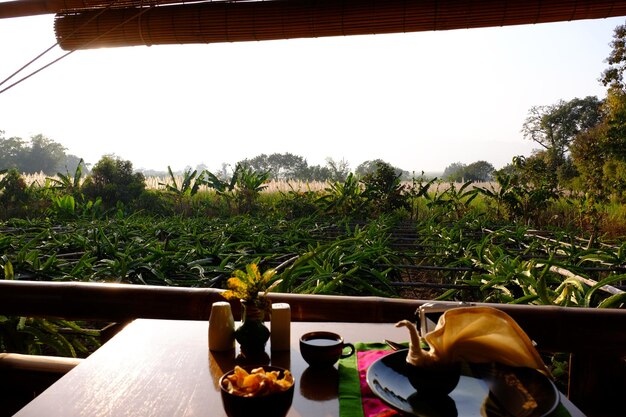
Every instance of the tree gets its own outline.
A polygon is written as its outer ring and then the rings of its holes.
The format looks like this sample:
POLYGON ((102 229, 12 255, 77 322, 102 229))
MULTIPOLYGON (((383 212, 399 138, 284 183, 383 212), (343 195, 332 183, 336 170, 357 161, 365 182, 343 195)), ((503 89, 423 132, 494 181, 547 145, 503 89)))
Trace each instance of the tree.
MULTIPOLYGON (((67 163, 69 156, 65 154, 65 148, 60 144, 40 134, 31 137, 29 143, 18 137, 12 137, 7 139, 3 137, 4 132, 0 132, 0 169, 14 168, 21 172, 32 173, 43 172, 48 175, 53 175, 57 172, 66 170, 64 165, 67 163)), ((80 158, 74 157, 74 170, 80 158)), ((68 169, 73 169, 68 166, 68 169)))
POLYGON ((275 153, 270 155, 262 154, 250 159, 246 159, 237 163, 242 166, 250 168, 254 171, 259 172, 270 172, 270 179, 281 180, 300 179, 301 175, 306 172, 307 164, 303 157, 287 153, 281 154, 275 153))
POLYGON ((229 181, 232 177, 231 173, 230 172, 230 164, 223 162, 219 170, 215 175, 216 178, 220 180, 225 182, 229 181))
POLYGON ((459 182, 463 182, 463 176, 466 165, 460 162, 456 162, 446 167, 442 175, 442 178, 449 181, 459 182))
POLYGON ((320 182, 328 181, 332 179, 332 173, 330 169, 325 166, 315 165, 313 166, 307 166, 306 171, 302 175, 300 179, 308 181, 322 181, 320 182))
MULTIPOLYGON (((261 172, 271 171, 270 167, 269 169, 268 155, 262 154, 250 159, 247 158, 241 161, 237 162, 236 166, 248 167, 255 171, 263 171, 261 172)), ((270 174, 273 175, 273 172, 270 174)))
POLYGON ((613 87, 608 90, 606 102, 607 116, 606 121, 607 125, 605 146, 607 154, 620 160, 626 162, 626 90, 615 88, 613 87))
POLYGON ((9 169, 6 173, 0 180, 0 205, 7 209, 7 210, 13 206, 24 204, 28 200, 27 186, 24 180, 16 169, 9 169))
POLYGON ((610 43, 612 49, 606 61, 610 66, 604 71, 600 80, 604 85, 608 87, 606 103, 607 113, 607 122, 608 126, 606 134, 608 152, 614 157, 621 161, 626 162, 626 86, 624 83, 624 71, 626 71, 626 25, 619 25, 614 31, 613 41, 610 43))
POLYGON ((515 169, 515 173, 519 178, 520 183, 529 188, 549 190, 556 192, 558 185, 558 177, 557 172, 550 168, 549 161, 549 156, 546 150, 538 150, 528 157, 518 156, 513 158, 513 162, 515 169))
POLYGON ((361 180, 365 188, 363 194, 370 203, 372 208, 372 212, 385 213, 401 208, 409 209, 408 198, 404 192, 404 188, 401 182, 402 171, 385 162, 376 162, 376 170, 365 175, 361 180))
POLYGON ((13 168, 19 171, 23 171, 27 149, 26 142, 18 137, 4 138, 4 132, 0 130, 0 169, 8 169, 13 168))
POLYGON ((30 152, 28 153, 26 166, 24 171, 30 173, 43 172, 49 175, 53 175, 59 170, 59 166, 65 159, 65 147, 58 143, 40 134, 31 137, 31 141, 30 152))
POLYGON ((623 202, 626 197, 626 162, 615 159, 611 159, 604 164, 603 168, 603 172, 606 186, 608 186, 615 197, 620 198, 623 202))
POLYGON ((603 85, 612 89, 624 90, 625 87, 623 75, 626 70, 626 25, 620 25, 615 28, 612 42, 610 44, 612 49, 606 61, 609 65, 609 67, 603 71, 600 80, 603 84, 603 85))
POLYGON ((140 173, 134 173, 132 163, 121 159, 113 155, 105 155, 94 166, 92 170, 91 175, 87 177, 83 189, 86 196, 96 199, 100 197, 103 203, 106 207, 115 207, 118 201, 127 204, 138 198, 145 189, 145 177, 140 173))
POLYGON ((568 151, 571 143, 578 134, 596 126, 601 122, 604 116, 601 100, 594 96, 588 96, 583 99, 575 98, 570 101, 561 100, 556 104, 545 106, 534 106, 529 110, 529 114, 524 123, 522 129, 525 138, 534 141, 547 151, 554 168, 563 162, 568 151))
POLYGON ((369 160, 365 161, 358 165, 356 169, 355 170, 355 174, 362 178, 363 177, 368 174, 374 173, 376 171, 378 162, 379 163, 384 163, 384 161, 380 159, 377 159, 373 160, 369 160))
POLYGON ((571 147, 572 157, 577 168, 581 175, 584 182, 582 187, 589 192, 600 198, 604 197, 606 193, 604 179, 603 167, 607 161, 607 157, 605 145, 607 127, 605 123, 595 128, 578 135, 571 147))
POLYGON ((608 88, 603 108, 605 115, 604 121, 595 128, 577 136, 572 146, 572 158, 584 181, 583 188, 597 199, 603 199, 611 195, 621 195, 626 187, 626 178, 623 174, 626 157, 626 86, 624 82, 624 72, 626 68, 626 24, 616 27, 611 45, 612 49, 606 61, 610 66, 603 71, 599 81, 608 88))
POLYGON ((399 178, 409 174, 400 168, 394 167, 390 164, 386 162, 381 159, 376 159, 374 160, 368 160, 361 163, 355 170, 355 174, 362 178, 369 174, 372 174, 379 170, 380 166, 391 166, 394 172, 395 176, 399 177, 399 178))
POLYGON ((342 182, 345 181, 349 173, 350 173, 349 164, 344 158, 339 161, 335 161, 331 158, 329 156, 326 160, 326 166, 330 173, 330 180, 338 181, 342 182))
POLYGON ((481 160, 470 164, 465 167, 463 171, 463 175, 466 181, 487 182, 492 180, 495 169, 493 165, 486 161, 481 160))
POLYGON ((525 138, 534 141, 542 147, 543 151, 536 154, 545 163, 548 176, 549 187, 555 189, 558 185, 559 180, 569 181, 576 173, 570 158, 570 147, 577 136, 592 129, 600 124, 604 118, 603 102, 594 96, 588 96, 583 99, 575 98, 569 101, 560 100, 557 104, 545 106, 534 106, 529 110, 529 114, 524 123, 522 129, 525 138))
POLYGON ((89 172, 89 170, 83 159, 75 155, 71 154, 66 154, 63 160, 60 165, 62 165, 57 167, 57 172, 71 172, 69 173, 75 172, 80 165, 82 165, 81 169, 82 169, 85 174, 89 172))
POLYGON ((306 168, 308 164, 304 158, 290 153, 278 154, 274 153, 268 157, 268 160, 270 168, 275 174, 275 179, 284 180, 297 179, 306 168))
POLYGON ((608 152, 614 157, 621 161, 626 162, 626 86, 624 82, 624 71, 626 71, 626 24, 615 27, 613 39, 610 45, 612 49, 606 61, 610 66, 602 73, 600 81, 608 87, 606 103, 607 113, 607 130, 606 135, 608 152))

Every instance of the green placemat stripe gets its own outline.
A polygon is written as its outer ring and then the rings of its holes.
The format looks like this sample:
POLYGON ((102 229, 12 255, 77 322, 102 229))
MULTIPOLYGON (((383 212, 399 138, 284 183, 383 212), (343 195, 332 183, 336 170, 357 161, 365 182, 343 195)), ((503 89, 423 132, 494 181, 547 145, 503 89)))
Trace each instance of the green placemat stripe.
POLYGON ((339 375, 339 413, 340 417, 363 417, 364 415, 362 404, 360 385, 357 367, 357 356, 356 353, 349 357, 340 360, 338 365, 339 375))
POLYGON ((388 348, 385 344, 377 343, 354 343, 356 352, 348 358, 340 359, 338 364, 339 378, 339 413, 340 417, 363 417, 364 413, 362 405, 361 389, 357 364, 357 352, 368 350, 383 350, 388 348))

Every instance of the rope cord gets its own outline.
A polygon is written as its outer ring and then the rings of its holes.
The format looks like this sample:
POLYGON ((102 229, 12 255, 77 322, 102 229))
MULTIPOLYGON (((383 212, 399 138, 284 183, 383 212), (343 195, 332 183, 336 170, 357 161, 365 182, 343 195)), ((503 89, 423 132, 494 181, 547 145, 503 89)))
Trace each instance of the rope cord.
POLYGON ((34 58, 16 71, 1 82, 0 81, 0 86, 1 86, 14 77, 30 65, 36 61, 55 47, 59 43, 55 43, 55 44, 51 46, 43 52, 38 55, 38 56, 34 58))
MULTIPOLYGON (((79 49, 79 48, 69 51, 13 83, 1 90, 0 93, 1 94, 54 64, 79 49)), ((101 34, 83 45, 85 48, 102 37, 122 26, 134 19, 142 16, 143 14, 152 9, 152 7, 142 9, 124 21, 113 27, 109 30, 101 34)), ((0 83, 0 87, 19 73, 39 59, 59 44, 58 40, 57 42, 26 64, 12 74, 0 83)), ((111 7, 114 3, 114 0, 106 7, 101 10, 90 19, 76 29, 69 35, 65 38, 70 38, 81 29, 99 16, 111 7)))
MULTIPOLYGON (((11 84, 5 88, 1 90, 0 89, 0 94, 4 93, 4 92, 26 80, 55 63, 72 53, 76 51, 74 50, 68 52, 56 59, 43 66, 27 75, 23 77, 17 81, 11 84)), ((55 46, 57 45, 52 45, 55 46)))

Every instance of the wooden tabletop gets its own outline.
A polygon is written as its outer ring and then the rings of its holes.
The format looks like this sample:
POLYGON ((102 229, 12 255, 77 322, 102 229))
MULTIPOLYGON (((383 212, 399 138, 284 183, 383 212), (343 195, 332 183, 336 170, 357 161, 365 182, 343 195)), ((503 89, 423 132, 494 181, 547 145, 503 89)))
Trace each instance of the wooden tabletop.
MULTIPOLYGON (((17 413, 18 417, 31 416, 162 416, 166 417, 185 416, 225 416, 217 381, 221 375, 235 366, 239 351, 228 353, 213 353, 208 350, 208 321, 140 319, 133 322, 84 361, 17 413)), ((341 334, 346 342, 381 342, 385 339, 407 341, 406 329, 399 329, 390 324, 317 322, 292 322, 291 327, 291 350, 282 352, 270 352, 268 342, 267 359, 274 365, 290 368, 296 380, 293 404, 287 416, 294 417, 339 417, 339 403, 337 397, 338 375, 337 366, 321 374, 309 368, 300 355, 298 341, 303 333, 315 330, 329 330, 341 334)), ((583 415, 564 397, 564 402, 574 416, 583 415)))

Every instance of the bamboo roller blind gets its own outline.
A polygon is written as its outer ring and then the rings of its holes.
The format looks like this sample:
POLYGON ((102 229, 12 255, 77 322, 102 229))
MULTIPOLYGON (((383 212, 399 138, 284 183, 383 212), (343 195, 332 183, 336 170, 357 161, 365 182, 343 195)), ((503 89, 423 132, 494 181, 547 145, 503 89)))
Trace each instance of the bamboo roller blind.
POLYGON ((158 6, 147 9, 141 6, 82 11, 69 11, 57 14, 55 18, 55 33, 62 48, 66 50, 143 45, 230 42, 409 32, 541 23, 612 17, 626 15, 626 1, 622 0, 384 0, 268 0, 264 1, 219 1, 158 6))

